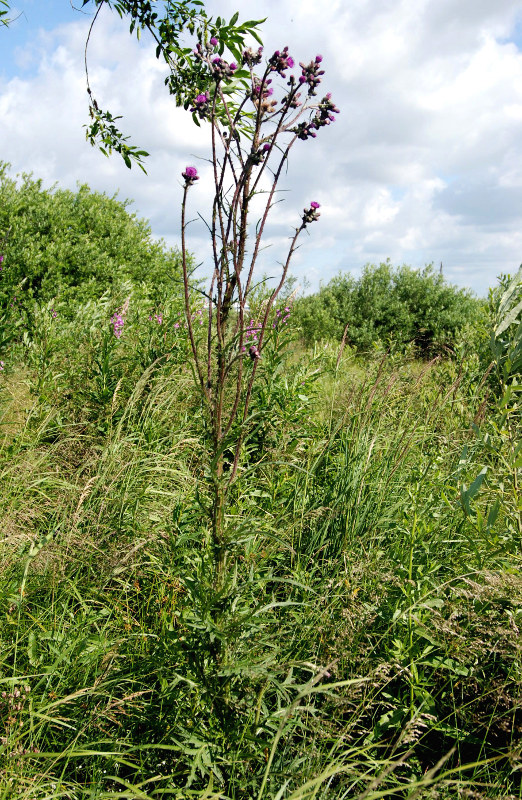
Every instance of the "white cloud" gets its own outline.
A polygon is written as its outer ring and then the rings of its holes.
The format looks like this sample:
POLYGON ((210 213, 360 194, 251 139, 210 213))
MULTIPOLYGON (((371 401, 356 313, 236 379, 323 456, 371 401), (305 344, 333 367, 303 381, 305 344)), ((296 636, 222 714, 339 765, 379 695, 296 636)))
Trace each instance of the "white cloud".
MULTIPOLYGON (((316 141, 297 142, 283 186, 291 190, 275 211, 266 235, 273 245, 262 260, 267 270, 279 259, 303 206, 315 198, 321 202, 321 217, 295 257, 295 273, 313 280, 328 279, 340 268, 358 269, 366 262, 388 258, 418 266, 443 260, 446 277, 483 293, 501 271, 513 271, 521 260, 522 142, 522 54, 510 39, 521 10, 519 0, 365 0, 350 4, 337 0, 327 4, 309 0, 260 0, 245 16, 270 16, 263 33, 267 52, 286 43, 299 61, 322 52, 326 73, 324 83, 342 112, 334 126, 320 131, 316 141)), ((151 219, 153 231, 173 243, 178 240, 181 168, 196 162, 203 178, 190 194, 191 211, 208 217, 211 176, 203 159, 209 156, 207 129, 196 129, 187 113, 176 109, 163 84, 164 71, 150 44, 137 45, 122 22, 105 12, 96 26, 89 53, 91 85, 101 105, 125 116, 121 124, 134 142, 151 152, 147 177, 135 168, 130 173, 117 158, 106 160, 84 142, 87 103, 82 58, 87 25, 84 19, 41 35, 17 55, 21 65, 33 61, 36 74, 0 82, 1 155, 18 170, 32 171, 47 182, 73 187, 77 181, 135 200, 135 210, 151 219)), ((196 222, 190 231, 192 247, 208 257, 204 225, 196 222)), ((210 0, 208 9, 229 18, 236 9, 237 0, 210 0)))

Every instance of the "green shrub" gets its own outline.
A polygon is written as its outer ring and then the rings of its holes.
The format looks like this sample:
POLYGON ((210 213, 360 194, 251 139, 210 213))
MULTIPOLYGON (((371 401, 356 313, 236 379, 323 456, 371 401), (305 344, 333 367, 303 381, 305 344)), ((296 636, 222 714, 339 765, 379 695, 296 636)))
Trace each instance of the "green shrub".
POLYGON ((388 261, 379 265, 366 265, 359 280, 347 274, 339 274, 316 294, 302 298, 296 303, 295 312, 302 329, 303 337, 307 344, 324 339, 341 339, 346 329, 346 342, 366 351, 377 343, 387 344, 392 342, 403 348, 411 343, 423 356, 455 347, 466 326, 476 321, 480 310, 480 303, 469 291, 452 286, 429 266, 422 270, 415 270, 407 266, 393 267, 388 261))
POLYGON ((87 185, 81 185, 76 192, 56 188, 44 189, 40 180, 24 173, 19 182, 9 177, 7 164, 0 162, 0 242, 3 246, 2 294, 5 300, 15 292, 15 287, 24 279, 24 291, 43 303, 56 297, 83 302, 100 297, 104 292, 122 281, 145 282, 153 287, 154 301, 160 302, 166 288, 181 272, 178 250, 166 248, 164 242, 153 241, 148 223, 128 211, 129 202, 90 190, 87 185))

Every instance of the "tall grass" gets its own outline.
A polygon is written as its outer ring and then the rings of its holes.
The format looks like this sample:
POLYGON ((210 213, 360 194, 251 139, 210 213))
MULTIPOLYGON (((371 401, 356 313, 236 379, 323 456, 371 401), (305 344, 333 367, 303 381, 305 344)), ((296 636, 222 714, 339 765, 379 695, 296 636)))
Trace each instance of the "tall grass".
POLYGON ((274 798, 520 798, 521 617, 518 412, 497 398, 494 374, 475 357, 422 363, 393 352, 362 361, 349 349, 330 346, 301 351, 290 330, 259 362, 255 401, 258 417, 244 443, 226 521, 231 551, 224 583, 216 591, 210 549, 211 469, 202 443, 207 432, 174 316, 157 326, 131 305, 121 338, 115 338, 108 320, 125 298, 87 305, 67 322, 36 307, 35 323, 12 349, 0 390, 1 437, 2 599, 0 673, 0 798, 274 798))

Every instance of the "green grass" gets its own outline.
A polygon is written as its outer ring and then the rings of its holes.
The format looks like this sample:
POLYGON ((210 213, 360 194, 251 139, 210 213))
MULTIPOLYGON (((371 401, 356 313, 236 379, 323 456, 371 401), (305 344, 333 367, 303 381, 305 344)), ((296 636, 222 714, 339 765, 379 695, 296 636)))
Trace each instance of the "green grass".
POLYGON ((229 543, 225 584, 216 589, 209 540, 210 476, 206 430, 182 339, 169 320, 154 328, 139 307, 118 342, 107 323, 113 310, 106 298, 57 320, 36 308, 33 327, 11 347, 0 381, 1 570, 0 661, 0 798, 142 798, 324 799, 337 798, 521 798, 521 650, 522 602, 518 411, 501 409, 492 376, 482 380, 487 366, 476 357, 425 362, 390 353, 364 359, 330 345, 306 351, 290 341, 280 360, 262 359, 254 401, 259 421, 245 445, 226 520, 229 543))

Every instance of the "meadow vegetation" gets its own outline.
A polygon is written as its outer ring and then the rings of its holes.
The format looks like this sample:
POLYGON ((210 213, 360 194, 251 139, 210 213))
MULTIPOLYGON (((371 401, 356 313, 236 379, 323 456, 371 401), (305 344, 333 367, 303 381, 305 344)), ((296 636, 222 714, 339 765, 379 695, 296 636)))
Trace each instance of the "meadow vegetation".
MULTIPOLYGON (((443 354, 428 355, 387 336, 358 349, 326 328, 314 347, 286 295, 274 306, 253 392, 256 420, 244 442, 226 511, 228 542, 226 576, 216 587, 211 542, 212 470, 207 442, 211 437, 193 377, 181 286, 135 266, 136 248, 167 274, 176 274, 176 256, 151 243, 144 223, 127 215, 123 205, 82 188, 77 193, 45 192, 28 176, 16 186, 4 176, 4 188, 20 215, 10 214, 13 235, 3 247, 0 400, 1 539, 0 794, 2 798, 406 798, 515 798, 521 795, 521 639, 522 607, 519 407, 520 373, 519 283, 506 279, 443 354), (17 289, 27 246, 49 252, 44 238, 60 232, 77 247, 56 245, 55 260, 17 289), (52 224, 66 213, 71 225, 52 224)), ((204 346, 203 306, 196 292, 191 313, 198 347, 204 346)), ((267 300, 260 293, 249 312, 256 321, 267 300)), ((406 272, 413 286, 422 283, 422 273, 406 272)))
MULTIPOLYGON (((522 273, 503 277, 484 302, 450 286, 434 271, 370 264, 358 280, 341 275, 313 296, 294 298, 288 278, 291 258, 303 229, 319 221, 320 202, 313 200, 303 208, 275 282, 259 281, 256 260, 292 146, 307 147, 339 114, 329 92, 315 100, 324 72, 320 53, 297 66, 287 46, 268 57, 244 44, 247 35, 257 38, 257 21, 210 20, 197 0, 168 0, 161 18, 149 0, 91 0, 97 11, 105 4, 130 21, 130 31, 149 31, 170 70, 165 85, 199 125, 208 125, 214 190, 207 221, 212 247, 212 273, 206 286, 198 280, 188 241, 191 198, 200 176, 191 164, 182 173, 180 251, 153 241, 147 224, 128 213, 126 203, 80 186, 77 191, 47 190, 29 174, 16 181, 0 165, 0 594, 0 800, 106 800, 110 798, 222 800, 510 799, 522 797, 521 703, 522 537, 520 406, 522 363, 522 273), (266 204, 255 222, 248 213, 257 194, 266 204), (195 49, 180 44, 187 30, 195 39, 195 49)), ((89 84, 91 141, 142 167, 147 153, 127 144, 110 113, 100 109, 89 84)))

